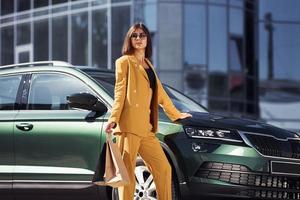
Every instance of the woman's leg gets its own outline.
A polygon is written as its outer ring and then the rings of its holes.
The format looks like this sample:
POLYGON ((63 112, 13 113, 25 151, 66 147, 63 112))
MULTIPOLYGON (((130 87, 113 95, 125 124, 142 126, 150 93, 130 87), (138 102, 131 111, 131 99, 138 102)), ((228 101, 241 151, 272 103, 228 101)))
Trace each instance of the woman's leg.
POLYGON ((136 179, 135 181, 135 176, 134 172, 136 164, 136 159, 138 150, 140 143, 140 137, 130 133, 122 133, 121 135, 117 135, 117 142, 126 167, 129 175, 130 180, 130 184, 122 187, 118 187, 119 199, 122 200, 133 200, 135 187, 136 179))
POLYGON ((172 196, 171 195, 171 184, 172 170, 167 158, 166 157, 165 153, 164 153, 159 141, 154 135, 151 136, 142 138, 140 143, 140 147, 138 152, 145 162, 145 163, 151 172, 153 176, 157 191, 159 200, 171 200, 172 196))

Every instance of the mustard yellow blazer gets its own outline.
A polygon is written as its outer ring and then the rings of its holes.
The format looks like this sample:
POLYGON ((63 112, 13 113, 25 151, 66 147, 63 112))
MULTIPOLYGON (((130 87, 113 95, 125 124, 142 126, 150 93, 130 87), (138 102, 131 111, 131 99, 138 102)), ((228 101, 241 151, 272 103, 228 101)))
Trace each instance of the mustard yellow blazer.
POLYGON ((114 135, 124 132, 130 132, 139 135, 145 134, 145 131, 149 130, 154 133, 156 133, 158 129, 158 106, 159 104, 172 122, 180 118, 180 111, 176 109, 176 108, 165 91, 151 63, 147 58, 146 60, 148 64, 152 69, 156 77, 156 89, 154 93, 152 105, 151 102, 152 89, 150 88, 150 84, 147 73, 143 67, 133 55, 124 55, 116 60, 115 65, 116 65, 115 70, 116 77, 114 92, 114 101, 111 114, 107 123, 114 122, 118 125, 113 130, 114 135))

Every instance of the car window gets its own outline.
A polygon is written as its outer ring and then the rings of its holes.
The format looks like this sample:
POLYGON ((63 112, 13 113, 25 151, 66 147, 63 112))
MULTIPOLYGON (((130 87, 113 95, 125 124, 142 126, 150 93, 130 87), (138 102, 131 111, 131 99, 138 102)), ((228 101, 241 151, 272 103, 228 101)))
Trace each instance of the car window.
POLYGON ((14 76, 0 77, 0 110, 13 110, 16 102, 16 99, 17 93, 22 76, 20 75, 16 75, 14 76))
MULTIPOLYGON (((207 109, 206 109, 187 96, 176 90, 170 87, 168 87, 164 85, 164 88, 168 95, 171 99, 175 106, 182 112, 187 112, 191 111, 200 112, 208 112, 207 109)), ((100 85, 106 90, 108 94, 114 98, 114 88, 115 80, 114 76, 108 75, 98 75, 94 73, 89 73, 89 75, 93 77, 97 82, 100 85)), ((160 108, 160 112, 162 111, 160 108)))
POLYGON ((48 74, 33 74, 31 81, 31 84, 29 92, 29 96, 28 100, 27 109, 32 110, 66 110, 70 109, 67 103, 67 96, 75 93, 86 92, 96 95, 85 83, 78 79, 66 74, 50 73, 48 74))
POLYGON ((195 102, 195 101, 190 98, 186 96, 182 93, 168 86, 164 86, 164 88, 168 95, 171 99, 175 106, 177 108, 182 112, 187 112, 191 111, 200 112, 209 112, 202 106, 201 106, 195 102))

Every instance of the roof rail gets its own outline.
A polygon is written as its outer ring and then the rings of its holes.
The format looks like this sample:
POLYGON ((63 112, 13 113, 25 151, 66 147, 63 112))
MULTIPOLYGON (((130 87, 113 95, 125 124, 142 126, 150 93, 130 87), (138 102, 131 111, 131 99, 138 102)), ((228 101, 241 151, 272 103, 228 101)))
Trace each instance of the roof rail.
POLYGON ((69 63, 62 61, 38 61, 36 62, 31 62, 15 64, 7 65, 4 66, 0 66, 0 69, 9 68, 25 67, 34 66, 61 66, 68 67, 72 67, 74 66, 69 63))

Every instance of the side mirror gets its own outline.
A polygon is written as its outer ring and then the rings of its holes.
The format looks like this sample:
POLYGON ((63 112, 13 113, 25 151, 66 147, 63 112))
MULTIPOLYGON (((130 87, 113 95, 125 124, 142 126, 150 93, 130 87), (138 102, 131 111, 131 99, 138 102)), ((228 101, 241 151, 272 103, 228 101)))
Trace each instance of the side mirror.
POLYGON ((94 111, 100 114, 100 116, 107 112, 107 107, 93 95, 89 93, 76 93, 69 96, 67 96, 67 101, 68 105, 72 108, 77 108, 94 111))

